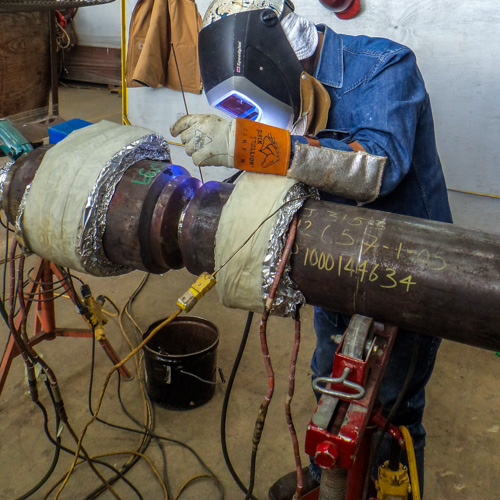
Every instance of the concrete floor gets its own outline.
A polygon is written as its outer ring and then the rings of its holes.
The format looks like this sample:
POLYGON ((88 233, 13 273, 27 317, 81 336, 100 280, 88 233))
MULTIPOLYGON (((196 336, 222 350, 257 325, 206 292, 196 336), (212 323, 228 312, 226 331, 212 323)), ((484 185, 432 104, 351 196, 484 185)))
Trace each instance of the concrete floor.
MULTIPOLYGON (((425 421, 428 433, 426 465, 426 500, 468 499, 498 499, 500 430, 498 384, 500 377, 500 360, 494 353, 445 341, 439 353, 436 369, 428 387, 425 421)), ((43 476, 51 461, 53 448, 44 437, 41 412, 30 400, 24 379, 23 363, 18 357, 13 364, 0 400, 0 422, 2 433, 0 452, 0 498, 10 500, 24 493, 43 476)), ((293 336, 292 320, 272 318, 269 325, 269 340, 272 360, 276 371, 276 389, 259 450, 255 495, 264 499, 271 483, 281 475, 293 469, 293 455, 283 409, 288 379, 287 371, 293 336)), ((247 483, 251 450, 251 434, 259 406, 265 392, 267 382, 258 339, 258 320, 256 318, 234 388, 228 416, 228 443, 233 462, 243 481, 247 483)), ((222 481, 227 499, 244 498, 225 467, 220 447, 219 422, 225 386, 219 383, 211 401, 202 407, 182 412, 156 408, 157 433, 185 442, 195 449, 222 481)), ((87 404, 92 342, 88 339, 59 338, 53 341, 40 344, 37 349, 56 372, 72 426, 79 435, 89 418, 87 404)), ((143 330, 156 320, 168 316, 175 308, 175 301, 192 283, 193 277, 185 271, 172 271, 162 276, 152 276, 134 304, 133 315, 143 330)), ((194 314, 212 321, 219 329, 218 363, 227 379, 240 341, 246 317, 246 312, 226 309, 218 303, 216 293, 212 292, 194 309, 194 314)), ((61 88, 61 115, 68 119, 77 117, 94 121, 105 119, 120 122, 120 97, 103 89, 61 88)), ((293 413, 300 444, 304 441, 305 429, 316 404, 310 386, 309 361, 315 345, 311 307, 303 309, 303 338, 298 362, 293 413)), ((84 444, 91 455, 136 449, 139 437, 95 423, 89 429, 84 444)), ((95 296, 102 294, 111 297, 121 308, 142 279, 143 273, 136 272, 121 277, 100 279, 80 276, 90 284, 95 296)), ((172 490, 175 494, 186 480, 203 472, 192 455, 176 445, 166 444, 167 461, 172 490)), ((84 464, 75 472, 60 498, 65 499, 82 499, 100 483, 84 464)), ((162 491, 147 464, 142 461, 126 475, 147 499, 163 498, 162 491)), ((120 409, 116 394, 116 382, 113 378, 106 394, 101 416, 115 423, 133 426, 120 409)), ((82 328, 84 324, 69 301, 61 297, 57 302, 57 326, 82 328)), ((122 383, 123 400, 131 412, 139 419, 144 413, 137 381, 122 383)), ((96 354, 93 400, 95 405, 105 376, 112 365, 98 346, 96 354)), ((218 498, 217 491, 210 481, 199 480, 180 496, 185 499, 218 498)), ((105 333, 121 356, 127 355, 128 347, 120 333, 116 319, 111 317, 105 333)), ((31 498, 43 498, 51 486, 65 473, 71 462, 70 456, 63 453, 55 472, 45 488, 31 498)), ((146 453, 161 472, 161 454, 153 442, 146 453)), ((115 488, 122 499, 136 498, 133 492, 119 481, 115 488)), ((68 430, 62 432, 64 445, 75 447, 68 430)), ((124 455, 111 458, 110 463, 119 466, 129 458, 124 455)), ((50 403, 42 388, 42 400, 50 412, 50 403)), ((7 338, 6 327, 0 327, 1 337, 7 338)), ((34 265, 34 257, 29 258, 27 269, 34 265)), ((127 332, 132 333, 131 324, 126 322, 127 332)), ((109 492, 101 498, 113 498, 109 492)))

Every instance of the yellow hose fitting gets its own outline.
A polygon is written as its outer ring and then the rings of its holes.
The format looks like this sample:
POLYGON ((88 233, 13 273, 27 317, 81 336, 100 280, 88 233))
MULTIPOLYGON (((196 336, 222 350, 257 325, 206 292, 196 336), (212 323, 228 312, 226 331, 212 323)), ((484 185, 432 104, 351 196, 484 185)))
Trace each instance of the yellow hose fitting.
POLYGON ((384 500, 407 500, 411 489, 410 482, 407 469, 400 464, 400 467, 398 471, 392 471, 389 467, 389 461, 386 461, 383 465, 379 467, 378 478, 376 482, 377 495, 377 499, 384 500))
POLYGON ((177 306, 184 312, 189 312, 205 294, 215 286, 216 282, 215 277, 211 274, 204 272, 198 278, 191 286, 177 301, 177 306))

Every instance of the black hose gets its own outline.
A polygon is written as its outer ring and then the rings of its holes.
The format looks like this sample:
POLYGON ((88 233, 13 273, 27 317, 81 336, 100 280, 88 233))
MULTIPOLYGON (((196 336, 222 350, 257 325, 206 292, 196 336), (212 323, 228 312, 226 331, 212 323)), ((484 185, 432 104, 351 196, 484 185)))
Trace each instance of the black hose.
MULTIPOLYGON (((28 498, 41 488, 48 480, 52 474, 55 469, 57 465, 60 454, 61 448, 61 439, 59 436, 54 443, 55 446, 54 455, 50 466, 43 478, 34 486, 27 492, 21 496, 16 500, 24 500, 28 498)), ((39 401, 33 401, 39 407, 42 412, 44 421, 44 429, 48 431, 48 415, 46 410, 43 404, 39 401)), ((56 433, 60 422, 59 418, 56 411, 56 433)))
POLYGON ((256 469, 257 447, 253 447, 251 457, 250 472, 250 476, 248 490, 245 497, 245 500, 250 500, 255 497, 252 496, 255 481, 256 469))
POLYGON ((398 410, 407 391, 412 378, 414 374, 417 362, 419 348, 418 345, 418 335, 414 334, 412 350, 412 356, 410 362, 409 368, 402 386, 397 398, 392 407, 388 415, 384 426, 381 431, 375 446, 370 456, 369 465, 367 469, 367 475, 364 488, 363 498, 365 498, 368 492, 370 473, 374 461, 379 453, 382 442, 390 424, 398 410))
MULTIPOLYGON (((92 342, 91 365, 89 385, 88 396, 88 405, 90 413, 94 416, 94 412, 92 408, 92 393, 94 372, 95 360, 95 350, 96 344, 94 327, 92 324, 92 342)), ((139 461, 141 457, 135 454, 132 459, 127 463, 123 465, 119 471, 116 469, 116 475, 107 480, 110 485, 114 484, 117 480, 123 479, 125 474, 139 461)), ((99 496, 107 488, 103 485, 93 490, 89 495, 85 496, 85 500, 91 500, 99 496)), ((140 448, 140 453, 144 453, 148 447, 151 441, 151 436, 147 435, 145 440, 140 448)), ((110 424, 96 416, 97 421, 108 425, 110 424)), ((118 379, 120 382, 120 376, 118 372, 118 379)))
MULTIPOLYGON (((246 323, 237 355, 235 359, 227 385, 222 407, 220 429, 222 452, 226 465, 234 480, 244 494, 248 494, 249 491, 239 477, 234 468, 230 459, 227 447, 226 434, 226 423, 228 407, 232 388, 247 342, 253 317, 253 312, 248 313, 248 314, 246 323)), ((250 498, 255 499, 252 495, 250 498)))

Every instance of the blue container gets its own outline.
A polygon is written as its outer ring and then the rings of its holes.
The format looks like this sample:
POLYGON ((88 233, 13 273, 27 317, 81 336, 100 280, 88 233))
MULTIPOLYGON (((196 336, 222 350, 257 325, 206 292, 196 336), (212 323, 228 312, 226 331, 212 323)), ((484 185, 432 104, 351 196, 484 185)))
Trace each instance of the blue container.
POLYGON ((66 137, 72 132, 90 125, 93 123, 80 119, 72 119, 48 128, 49 134, 49 144, 55 144, 59 142, 66 137))

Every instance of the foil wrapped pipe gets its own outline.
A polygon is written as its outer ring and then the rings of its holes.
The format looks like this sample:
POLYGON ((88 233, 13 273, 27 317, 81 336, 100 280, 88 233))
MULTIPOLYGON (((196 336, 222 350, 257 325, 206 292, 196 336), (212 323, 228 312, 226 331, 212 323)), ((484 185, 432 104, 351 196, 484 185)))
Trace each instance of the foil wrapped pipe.
MULTIPOLYGON (((282 207, 278 214, 278 218, 272 230, 262 268, 262 301, 266 302, 273 283, 286 242, 286 235, 294 214, 300 209, 306 200, 311 197, 320 198, 316 190, 300 183, 296 183, 289 190, 283 200, 282 207)), ((293 281, 290 275, 291 268, 289 260, 285 266, 270 313, 281 316, 291 316, 297 307, 305 304, 304 296, 293 281)))
MULTIPOLYGON (((348 314, 360 314, 407 329, 500 352, 500 310, 497 306, 500 300, 500 237, 452 225, 307 198, 298 212, 299 223, 290 261, 290 276, 294 283, 293 292, 300 291, 309 305, 319 306, 348 314)), ((213 272, 216 267, 214 252, 225 206, 231 203, 232 193, 239 187, 213 181, 203 185, 167 162, 140 160, 126 169, 114 189, 107 211, 102 246, 107 259, 117 266, 161 272, 165 267, 177 268, 185 265, 190 273, 213 272), (140 219, 153 221, 146 230, 140 219), (128 213, 139 214, 132 220, 128 213)), ((3 208, 12 224, 27 186, 31 184, 42 157, 51 152, 37 148, 3 170, 0 179, 3 208)), ((271 229, 263 242, 260 264, 267 258, 270 264, 276 257, 267 257, 269 242, 283 237, 282 228, 275 236, 271 229)), ((258 304, 262 305, 264 294, 261 264, 256 274, 258 304)), ((57 198, 61 193, 54 189, 46 197, 57 198)), ((39 245, 38 254, 47 259, 43 245, 39 245)), ((275 207, 282 207, 284 198, 280 197, 275 207)), ((237 216, 234 223, 245 226, 237 216)), ((246 228, 248 234, 255 230, 253 226, 246 228)), ((284 228, 286 220, 275 224, 284 228)), ((249 259, 256 259, 250 251, 249 259)), ((71 163, 67 159, 64 169, 71 163)))
POLYGON ((126 170, 132 165, 141 160, 150 160, 158 162, 165 161, 170 161, 169 147, 165 139, 155 133, 143 137, 124 147, 108 161, 102 170, 89 195, 82 217, 82 230, 75 250, 81 261, 82 265, 89 274, 108 276, 130 272, 132 268, 114 263, 107 258, 103 246, 103 237, 106 227, 106 216, 108 208, 116 187, 126 170))
MULTIPOLYGON (((285 243, 286 233, 294 214, 312 194, 311 188, 284 177, 246 172, 239 179, 229 199, 222 210, 215 239, 215 267, 217 274, 217 289, 221 302, 228 307, 262 312, 274 280, 285 243)), ((271 312, 277 315, 290 315, 298 305, 304 304, 305 300, 298 287, 294 285, 289 275, 290 267, 286 265, 271 312)))
POLYGON ((0 205, 1 205, 3 198, 3 194, 4 186, 6 183, 7 176, 13 165, 14 165, 15 161, 12 160, 5 163, 5 164, 0 167, 0 205))
MULTIPOLYGON (((168 145, 162 137, 142 128, 122 126, 108 122, 102 122, 77 131, 45 153, 31 181, 26 187, 19 203, 15 221, 16 231, 19 240, 27 252, 31 251, 61 265, 97 276, 108 276, 126 273, 135 268, 108 260, 103 247, 103 237, 106 227, 106 215, 116 187, 127 169, 141 160, 170 162, 168 145)), ((144 176, 149 184, 154 176, 148 170, 144 176)), ((158 174, 163 170, 157 167, 154 174, 158 174)))

